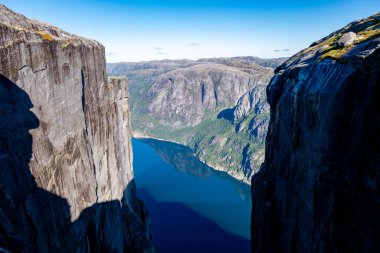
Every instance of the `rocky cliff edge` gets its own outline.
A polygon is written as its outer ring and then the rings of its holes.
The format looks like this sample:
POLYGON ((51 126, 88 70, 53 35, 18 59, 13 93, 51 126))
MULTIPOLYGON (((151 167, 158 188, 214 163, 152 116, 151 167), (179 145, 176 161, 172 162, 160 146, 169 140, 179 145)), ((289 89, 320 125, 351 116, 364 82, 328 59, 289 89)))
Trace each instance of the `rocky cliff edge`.
POLYGON ((51 25, 28 19, 0 5, 0 130, 0 249, 15 252, 151 252, 152 248, 149 225, 149 219, 143 205, 137 198, 133 179, 130 118, 127 79, 107 79, 105 68, 105 56, 104 47, 96 41, 82 38, 64 31, 51 25))
POLYGON ((253 206, 252 217, 252 252, 378 252, 379 246, 380 209, 379 192, 380 137, 380 13, 368 18, 351 23, 342 29, 313 44, 290 59, 278 68, 267 89, 267 95, 271 110, 270 122, 266 143, 265 161, 260 170, 252 179, 253 206))

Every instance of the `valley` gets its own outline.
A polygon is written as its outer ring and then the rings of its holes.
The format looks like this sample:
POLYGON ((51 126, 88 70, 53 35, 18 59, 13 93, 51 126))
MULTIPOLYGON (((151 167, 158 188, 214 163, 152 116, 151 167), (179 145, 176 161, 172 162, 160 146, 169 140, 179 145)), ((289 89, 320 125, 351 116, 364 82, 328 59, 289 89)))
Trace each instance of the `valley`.
POLYGON ((49 252, 214 253, 266 253, 289 252, 378 253, 380 239, 380 13, 373 14, 380 5, 366 0, 322 3, 310 2, 278 3, 276 8, 251 2, 219 6, 223 1, 185 2, 185 6, 162 1, 136 4, 105 1, 90 2, 30 1, 16 4, 19 0, 7 2, 29 16, 46 17, 60 25, 101 39, 112 48, 117 45, 119 52, 108 51, 96 40, 82 37, 34 18, 28 18, 0 4, 0 252, 49 252), (269 59, 248 56, 209 58, 216 55, 242 55, 235 52, 257 52, 272 56, 294 56, 269 59), (198 60, 174 60, 173 55, 190 56, 199 55, 198 60), (107 63, 108 58, 140 61, 107 63), (182 30, 189 41, 182 41, 178 35, 182 30))
POLYGON ((262 59, 255 57, 235 57, 233 58, 221 58, 201 59, 197 61, 185 60, 171 60, 131 63, 115 63, 107 64, 107 72, 112 76, 127 76, 130 83, 133 136, 138 137, 146 137, 173 141, 190 147, 196 156, 207 164, 215 169, 223 171, 244 182, 250 184, 250 178, 259 169, 264 157, 264 145, 269 117, 269 108, 266 102, 266 86, 273 74, 273 69, 286 59, 262 59))

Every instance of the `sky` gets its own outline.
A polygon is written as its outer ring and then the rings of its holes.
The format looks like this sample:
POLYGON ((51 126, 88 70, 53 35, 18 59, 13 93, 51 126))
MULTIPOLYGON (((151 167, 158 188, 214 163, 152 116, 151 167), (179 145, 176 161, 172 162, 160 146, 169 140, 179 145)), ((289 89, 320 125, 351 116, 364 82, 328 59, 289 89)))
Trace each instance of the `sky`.
POLYGON ((247 1, 239 0, 89 0, 63 0, 59 1, 45 0, 4 0, 0 2, 9 8, 28 17, 40 20, 54 25, 72 33, 100 41, 105 46, 107 62, 156 60, 165 59, 196 59, 208 57, 256 56, 266 58, 288 57, 307 47, 313 42, 344 26, 352 21, 372 15, 380 11, 380 0, 251 0, 247 1))

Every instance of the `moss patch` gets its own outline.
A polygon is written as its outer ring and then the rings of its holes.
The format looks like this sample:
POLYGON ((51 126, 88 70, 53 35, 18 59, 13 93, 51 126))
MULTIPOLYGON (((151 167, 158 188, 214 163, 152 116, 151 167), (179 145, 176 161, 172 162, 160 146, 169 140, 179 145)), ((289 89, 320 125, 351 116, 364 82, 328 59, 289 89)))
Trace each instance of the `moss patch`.
POLYGON ((374 38, 380 36, 380 29, 376 29, 374 30, 369 30, 361 31, 357 33, 357 37, 354 42, 350 45, 343 47, 339 48, 335 46, 330 46, 325 49, 319 59, 318 62, 322 61, 325 59, 330 58, 336 60, 341 63, 344 62, 341 58, 350 50, 357 45, 364 42, 374 38))
POLYGON ((53 36, 45 32, 41 31, 36 31, 36 35, 37 34, 45 41, 51 42, 56 40, 52 37, 53 36))
POLYGON ((347 53, 350 47, 342 47, 344 48, 335 49, 325 50, 323 54, 319 59, 319 62, 325 60, 323 59, 331 58, 336 60, 340 60, 340 59, 343 55, 347 53))
POLYGON ((323 52, 319 58, 318 62, 322 61, 325 59, 330 58, 338 61, 343 63, 342 57, 351 49, 356 45, 374 38, 380 36, 380 29, 372 29, 380 24, 380 20, 375 18, 371 18, 363 21, 362 23, 366 23, 369 25, 365 25, 359 29, 361 31, 353 30, 356 32, 357 36, 356 40, 350 45, 346 47, 338 48, 334 45, 337 40, 342 36, 344 32, 339 33, 325 40, 318 44, 305 49, 300 52, 291 58, 294 60, 312 51, 320 48, 326 46, 328 46, 323 52))
MULTIPOLYGON (((334 43, 340 38, 341 34, 337 34, 326 40, 318 44, 311 47, 305 49, 298 53, 294 56, 293 55, 292 60, 296 59, 302 56, 311 51, 316 50, 324 46, 329 46, 334 43)), ((332 47, 329 47, 325 50, 327 50, 332 47)))
POLYGON ((26 32, 27 30, 21 27, 15 25, 11 25, 12 28, 18 31, 21 31, 26 32))
POLYGON ((358 38, 355 42, 355 44, 358 44, 374 38, 380 36, 380 29, 375 29, 377 30, 370 30, 362 31, 358 33, 358 38))

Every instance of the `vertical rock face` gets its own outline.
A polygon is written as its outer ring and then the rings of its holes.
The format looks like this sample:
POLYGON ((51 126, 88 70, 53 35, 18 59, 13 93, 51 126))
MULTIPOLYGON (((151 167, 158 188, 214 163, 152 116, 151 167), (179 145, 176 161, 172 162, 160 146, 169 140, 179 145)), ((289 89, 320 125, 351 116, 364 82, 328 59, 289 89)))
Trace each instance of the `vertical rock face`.
POLYGON ((252 179, 253 206, 252 219, 252 252, 378 252, 380 238, 380 197, 379 192, 380 142, 380 13, 369 18, 351 23, 344 28, 315 43, 292 58, 276 70, 276 74, 267 88, 268 101, 271 108, 271 114, 267 139, 265 161, 260 170, 252 179), (346 33, 354 33, 350 42, 343 44, 339 42, 346 33))
POLYGON ((44 252, 73 251, 88 252, 92 251, 141 252, 148 252, 152 251, 148 217, 142 203, 136 198, 132 167, 131 132, 127 80, 116 78, 106 80, 104 47, 96 41, 86 39, 70 34, 50 25, 28 19, 0 5, 0 189, 0 248, 14 252, 29 251, 44 252))

